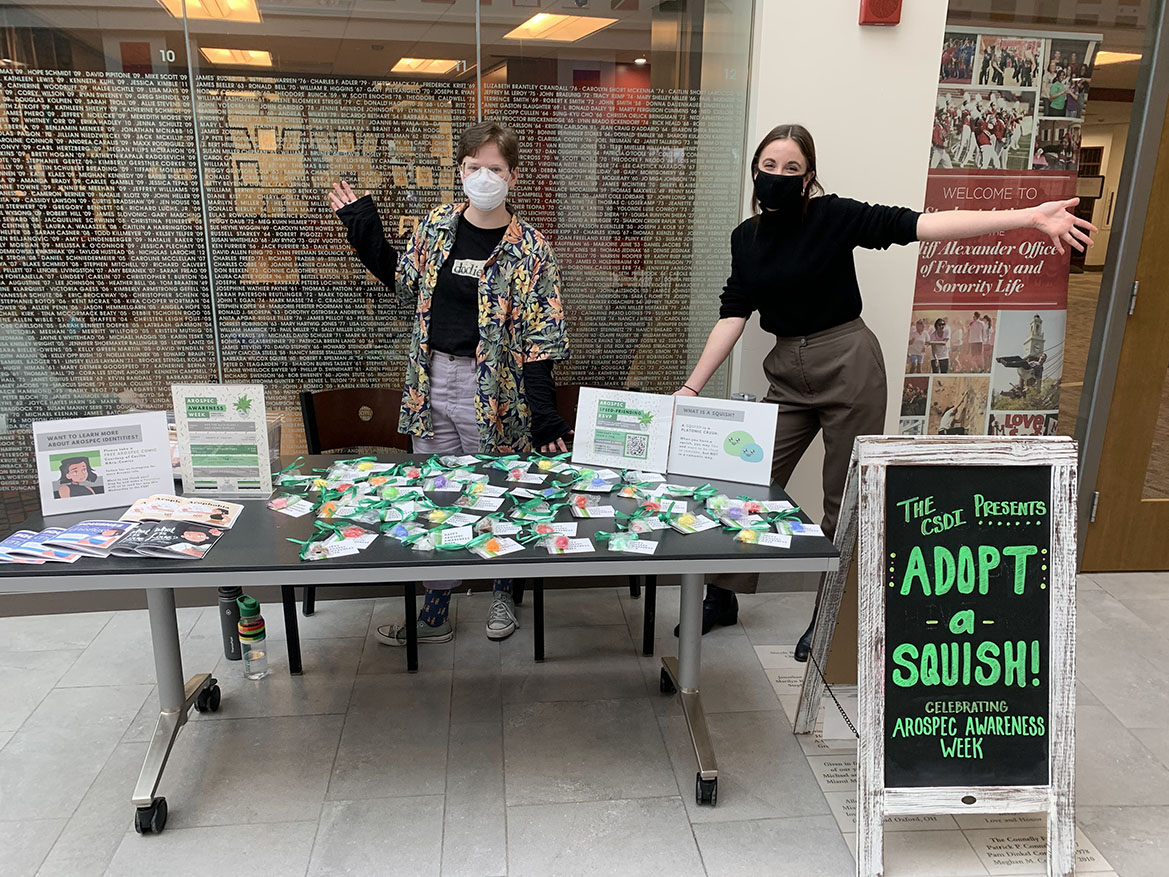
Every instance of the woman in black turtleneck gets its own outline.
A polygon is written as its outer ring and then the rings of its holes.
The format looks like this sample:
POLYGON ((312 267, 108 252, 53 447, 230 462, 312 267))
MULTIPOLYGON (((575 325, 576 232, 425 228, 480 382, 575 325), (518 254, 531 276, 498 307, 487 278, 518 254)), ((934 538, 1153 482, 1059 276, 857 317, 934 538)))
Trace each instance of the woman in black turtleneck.
MULTIPOLYGON (((775 127, 758 146, 751 163, 755 214, 731 232, 732 269, 721 299, 720 317, 695 368, 678 395, 696 395, 729 354, 753 312, 759 310, 761 327, 776 336, 776 345, 762 364, 770 385, 765 401, 779 405, 772 469, 772 482, 784 487, 805 450, 820 430, 824 430, 824 532, 833 537, 853 442, 858 435, 883 433, 886 407, 886 382, 883 356, 877 339, 860 318, 862 302, 853 260, 854 248, 884 249, 893 244, 965 238, 1029 227, 1049 236, 1059 254, 1066 243, 1079 251, 1092 243, 1088 233, 1096 227, 1068 212, 1079 200, 1055 201, 1020 210, 919 213, 907 208, 879 206, 825 194, 817 178, 815 146, 805 127, 792 124, 775 127)), ((736 592, 754 592, 757 575, 720 575, 708 588, 703 615, 703 633, 716 624, 728 625, 737 622, 736 592)), ((806 660, 812 632, 811 625, 796 648, 796 659, 806 660)))

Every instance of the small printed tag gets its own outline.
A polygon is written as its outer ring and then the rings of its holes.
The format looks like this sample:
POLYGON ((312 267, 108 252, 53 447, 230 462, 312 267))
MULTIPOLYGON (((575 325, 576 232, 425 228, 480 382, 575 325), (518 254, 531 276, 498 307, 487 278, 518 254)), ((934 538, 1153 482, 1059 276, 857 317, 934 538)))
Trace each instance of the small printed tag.
POLYGON ((777 534, 765 533, 761 533, 758 544, 770 547, 787 548, 791 547, 791 537, 777 534))
MULTIPOLYGON (((476 493, 480 496, 485 497, 503 497, 507 495, 507 489, 501 486, 492 485, 488 484, 484 484, 482 488, 476 493)), ((523 490, 523 488, 517 488, 517 490, 523 490)), ((530 491, 525 491, 529 493, 530 491)))
POLYGON ((691 534, 705 531, 719 526, 717 522, 703 515, 694 515, 687 513, 672 519, 669 525, 675 530, 684 534, 691 534))
POLYGON ((795 507, 791 502, 785 501, 766 501, 762 503, 765 510, 772 512, 780 512, 794 509, 795 507))
POLYGON ((661 511, 673 514, 681 514, 688 511, 688 503, 684 500, 664 498, 660 500, 661 511))
POLYGON ((491 532, 497 536, 510 536, 520 533, 522 529, 519 525, 509 521, 496 520, 492 520, 491 527, 491 532))
POLYGON ((460 512, 452 515, 443 522, 451 527, 458 528, 456 527, 473 526, 480 520, 477 516, 460 512))
POLYGON ((293 517, 301 517, 306 515, 312 513, 314 504, 303 498, 281 496, 269 502, 268 507, 283 514, 293 517))
POLYGON ((657 473, 638 471, 631 471, 626 474, 625 481, 636 483, 661 483, 665 481, 664 476, 657 473))
POLYGON ((782 520, 775 523, 775 527, 778 534, 790 536, 824 536, 823 530, 820 525, 805 523, 795 520, 782 520))
POLYGON ((658 546, 658 541, 650 540, 637 539, 625 543, 619 550, 623 553, 631 553, 647 555, 653 555, 658 546))
POLYGON ((358 554, 360 549, 355 540, 340 539, 335 542, 331 536, 329 540, 313 543, 309 546, 304 555, 306 560, 315 561, 358 554))
POLYGON ((532 473, 520 470, 511 470, 507 476, 507 481, 515 483, 528 484, 542 484, 548 476, 544 474, 532 473))
POLYGON ((504 499, 497 497, 482 496, 475 498, 463 497, 456 501, 456 505, 460 505, 470 511, 475 511, 492 512, 496 511, 503 505, 504 499))
POLYGON ((432 537, 435 545, 461 545, 471 541, 474 537, 473 527, 469 526, 458 526, 445 529, 433 531, 432 537))
POLYGON ((568 554, 594 552, 595 548, 589 538, 570 538, 562 535, 561 537, 550 537, 543 543, 550 554, 568 554))
POLYGON ((488 559, 523 550, 524 546, 512 539, 506 538, 494 538, 483 544, 475 546, 469 549, 473 553, 481 557, 488 559))
POLYGON ((615 510, 613 506, 609 505, 599 505, 583 507, 572 505, 571 510, 574 517, 583 518, 613 518, 615 515, 615 510))

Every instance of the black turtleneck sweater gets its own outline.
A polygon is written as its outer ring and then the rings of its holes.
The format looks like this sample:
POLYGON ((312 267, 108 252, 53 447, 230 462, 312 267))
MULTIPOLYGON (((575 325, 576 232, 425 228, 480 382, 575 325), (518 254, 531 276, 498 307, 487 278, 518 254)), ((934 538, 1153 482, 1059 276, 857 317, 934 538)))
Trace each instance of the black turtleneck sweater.
POLYGON ((860 317, 862 305, 852 252, 854 248, 884 249, 893 244, 907 244, 916 240, 916 226, 920 213, 907 208, 872 205, 829 194, 811 199, 803 217, 778 216, 767 212, 742 222, 731 234, 732 270, 721 298, 720 318, 749 316, 758 309, 762 329, 781 337, 800 336, 826 330, 860 317))

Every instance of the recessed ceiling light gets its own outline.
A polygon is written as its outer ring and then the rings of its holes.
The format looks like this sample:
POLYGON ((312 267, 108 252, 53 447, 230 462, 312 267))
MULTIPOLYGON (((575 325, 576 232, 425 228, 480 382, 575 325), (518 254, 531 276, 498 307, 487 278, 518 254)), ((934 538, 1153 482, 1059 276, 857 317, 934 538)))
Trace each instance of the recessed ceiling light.
MULTIPOLYGON (((217 19, 238 22, 260 23, 261 19, 256 0, 186 0, 186 14, 188 19, 217 19)), ((177 18, 183 18, 183 0, 158 0, 168 13, 177 18)))
POLYGON ((458 60, 445 59, 401 58, 390 70, 395 73, 411 73, 423 75, 445 75, 457 69, 460 63, 458 60))
POLYGON ((208 63, 235 66, 272 67, 273 65, 271 53, 263 50, 212 48, 202 47, 200 52, 208 63))
POLYGON ((644 65, 647 63, 647 59, 644 57, 639 57, 634 60, 635 65, 644 65))
POLYGON ((1141 59, 1142 55, 1138 53, 1115 52, 1109 51, 1101 51, 1096 54, 1095 65, 1102 65, 1137 61, 1141 59))
POLYGON ((504 35, 503 39, 566 42, 574 42, 584 38, 618 21, 616 18, 595 17, 548 13, 537 13, 523 23, 504 35))

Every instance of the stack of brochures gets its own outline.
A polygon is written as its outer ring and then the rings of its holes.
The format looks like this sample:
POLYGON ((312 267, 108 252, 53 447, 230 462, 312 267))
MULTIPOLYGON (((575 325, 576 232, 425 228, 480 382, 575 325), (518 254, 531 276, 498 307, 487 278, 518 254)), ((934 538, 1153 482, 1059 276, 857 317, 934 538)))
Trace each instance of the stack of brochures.
POLYGON ((243 509, 242 505, 214 500, 192 499, 159 494, 135 502, 119 520, 89 520, 64 528, 47 528, 41 531, 20 530, 0 542, 0 562, 38 564, 50 561, 71 563, 83 557, 152 557, 202 559, 236 520, 243 509))

